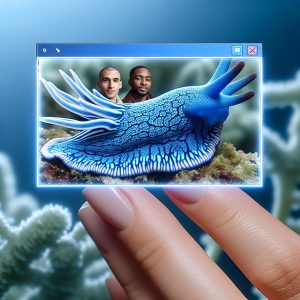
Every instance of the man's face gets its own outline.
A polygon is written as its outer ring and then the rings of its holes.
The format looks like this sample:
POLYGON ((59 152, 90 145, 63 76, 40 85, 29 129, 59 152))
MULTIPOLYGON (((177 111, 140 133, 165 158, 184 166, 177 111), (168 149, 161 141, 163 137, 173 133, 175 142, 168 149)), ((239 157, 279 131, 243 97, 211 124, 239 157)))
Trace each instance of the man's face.
POLYGON ((119 91, 122 87, 122 82, 120 78, 120 74, 118 71, 114 70, 104 70, 99 78, 97 82, 99 88, 102 95, 111 100, 115 100, 117 98, 119 91))
POLYGON ((132 76, 129 80, 129 84, 135 92, 142 96, 147 94, 150 89, 151 85, 151 74, 148 69, 143 68, 139 68, 135 70, 134 71, 132 76))

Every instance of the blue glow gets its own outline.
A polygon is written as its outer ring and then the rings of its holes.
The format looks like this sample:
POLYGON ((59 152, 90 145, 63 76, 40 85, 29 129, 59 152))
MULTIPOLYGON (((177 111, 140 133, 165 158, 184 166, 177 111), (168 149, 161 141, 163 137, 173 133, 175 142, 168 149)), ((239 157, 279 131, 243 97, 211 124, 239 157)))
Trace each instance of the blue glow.
MULTIPOLYGON (((114 50, 113 53, 118 56, 108 57, 111 59, 137 59, 136 54, 137 45, 127 44, 122 44, 119 49, 117 44, 111 45, 107 45, 103 49, 102 45, 92 45, 93 50, 91 56, 85 57, 80 56, 84 53, 88 53, 89 44, 84 45, 80 44, 80 46, 76 51, 76 45, 70 45, 67 56, 63 49, 68 48, 66 45, 59 45, 56 44, 52 45, 53 49, 59 48, 60 50, 59 54, 63 53, 70 59, 69 55, 71 53, 79 55, 79 57, 72 56, 73 61, 90 58, 99 53, 99 48, 104 57, 96 57, 101 59, 108 58, 106 51, 111 50, 111 46, 114 50), (130 51, 133 51, 132 56, 129 56, 130 51), (126 51, 120 52, 120 49, 124 51, 124 46, 126 51), (125 56, 119 57, 121 53, 125 56)), ((173 59, 181 53, 180 58, 193 58, 195 49, 200 49, 202 44, 181 44, 179 48, 181 52, 176 48, 177 44, 164 45, 160 44, 141 44, 140 51, 142 50, 140 58, 146 58, 144 53, 148 53, 150 47, 152 55, 146 59, 173 59), (175 56, 170 55, 169 57, 156 57, 162 51, 165 55, 169 49, 175 56), (193 54, 190 56, 186 56, 186 53, 193 54)), ((262 129, 262 91, 261 87, 262 83, 262 58, 256 56, 254 57, 249 57, 243 58, 243 60, 250 61, 254 59, 258 61, 259 67, 258 74, 259 72, 259 80, 257 97, 259 100, 259 108, 257 117, 259 120, 258 145, 257 151, 259 156, 259 174, 257 184, 230 184, 230 186, 249 187, 261 187, 263 182, 262 169, 262 158, 263 148, 261 127, 262 129)), ((39 180, 40 161, 39 156, 40 156, 38 142, 37 145, 37 186, 42 187, 83 187, 90 184, 76 184, 72 183, 64 184, 57 184, 53 183, 45 184, 39 180)), ((231 51, 232 44, 204 44, 204 52, 215 46, 220 51, 221 50, 226 52, 231 51)), ((38 79, 41 77, 41 70, 39 67, 37 77, 38 82, 37 85, 37 97, 38 101, 37 116, 37 121, 40 116, 40 102, 42 101, 40 93, 40 83, 38 79)), ((59 59, 62 61, 67 58, 54 58, 48 49, 43 55, 47 54, 51 57, 36 60, 41 64, 44 62, 51 62, 51 59, 59 59)), ((162 187, 167 184, 152 184, 144 183, 142 184, 133 184, 136 185, 151 187, 162 187)), ((38 46, 37 54, 45 48, 49 49, 49 44, 43 44, 38 46)), ((200 183, 196 184, 191 182, 188 186, 207 186, 212 184, 202 184, 200 183)), ((228 186, 225 184, 214 183, 214 186, 228 186)), ((261 44, 258 44, 259 52, 261 56, 261 44)), ((183 186, 180 184, 170 184, 170 186, 183 186)), ((37 142, 39 139, 39 133, 37 132, 37 142)), ((53 156, 45 152, 47 157, 53 156)), ((37 122, 37 131, 39 127, 38 120, 37 122)), ((56 118, 49 118, 47 120, 53 120, 56 118)), ((60 124, 62 124, 62 119, 59 119, 60 124)), ((211 59, 214 57, 205 57, 205 59, 209 58, 211 59)), ((245 44, 242 46, 246 47, 249 44, 245 44)), ((220 60, 224 56, 218 57, 220 60)), ((195 57, 199 59, 203 57, 195 57)), ((120 185, 124 185, 121 182, 120 185)))

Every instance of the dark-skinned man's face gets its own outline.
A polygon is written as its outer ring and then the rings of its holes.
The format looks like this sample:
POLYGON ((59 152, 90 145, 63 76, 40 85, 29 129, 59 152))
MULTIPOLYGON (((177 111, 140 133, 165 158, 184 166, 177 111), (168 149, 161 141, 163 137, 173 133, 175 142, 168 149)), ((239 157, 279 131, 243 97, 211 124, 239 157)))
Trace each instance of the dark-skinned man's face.
POLYGON ((131 78, 129 80, 129 84, 136 93, 142 96, 146 95, 150 89, 151 87, 151 74, 148 69, 143 68, 139 68, 135 70, 134 71, 131 78))

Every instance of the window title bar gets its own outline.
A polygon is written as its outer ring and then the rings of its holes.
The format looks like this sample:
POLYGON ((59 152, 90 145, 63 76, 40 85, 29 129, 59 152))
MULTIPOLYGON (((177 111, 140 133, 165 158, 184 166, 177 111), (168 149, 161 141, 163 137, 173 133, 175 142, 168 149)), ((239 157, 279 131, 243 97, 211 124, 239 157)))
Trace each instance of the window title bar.
POLYGON ((262 43, 215 43, 211 44, 201 43, 181 43, 159 44, 57 44, 41 43, 36 45, 36 53, 37 57, 262 57, 262 43))

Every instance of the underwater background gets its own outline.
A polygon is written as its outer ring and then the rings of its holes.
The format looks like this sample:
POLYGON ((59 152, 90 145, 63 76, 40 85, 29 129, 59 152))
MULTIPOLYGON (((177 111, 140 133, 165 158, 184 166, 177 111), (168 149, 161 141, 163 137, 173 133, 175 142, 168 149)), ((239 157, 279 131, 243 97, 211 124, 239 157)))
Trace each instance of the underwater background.
MULTIPOLYGON (((300 2, 295 0, 279 1, 243 1, 173 0, 141 2, 134 0, 92 0, 88 1, 78 0, 0 0, 0 153, 0 200, 1 206, 0 229, 0 296, 4 299, 56 299, 60 294, 65 299, 95 299, 96 295, 101 299, 107 299, 103 286, 104 278, 110 273, 78 222, 77 211, 84 201, 79 188, 36 189, 36 76, 35 43, 93 43, 162 42, 243 42, 248 43, 259 42, 263 44, 265 90, 264 95, 264 176, 264 189, 244 189, 260 203, 296 231, 300 232, 300 139, 300 2), (38 232, 35 225, 39 220, 46 220, 44 230, 49 236, 38 232), (12 257, 12 248, 22 256, 12 257), (20 239, 20 244, 14 242, 17 235, 20 239), (15 269, 25 270, 16 275, 15 269), (66 252, 69 259, 65 262, 66 252)), ((175 214, 197 241, 202 244, 249 299, 258 299, 260 296, 217 246, 178 210, 173 206, 160 189, 151 189, 175 214)), ((233 131, 232 136, 241 136, 233 131)))

